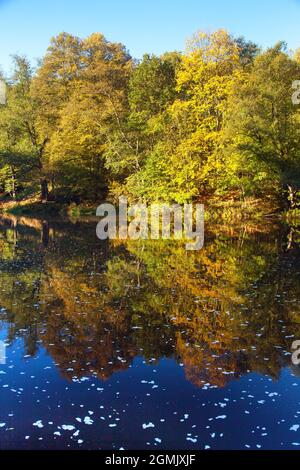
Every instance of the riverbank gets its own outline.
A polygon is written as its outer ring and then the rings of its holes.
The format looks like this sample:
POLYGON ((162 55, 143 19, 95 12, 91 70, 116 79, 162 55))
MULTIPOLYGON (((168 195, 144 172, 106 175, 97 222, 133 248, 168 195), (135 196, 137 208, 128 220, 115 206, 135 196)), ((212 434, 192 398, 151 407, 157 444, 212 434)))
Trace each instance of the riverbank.
MULTIPOLYGON (((242 201, 232 199, 219 201, 215 200, 204 201, 205 209, 205 220, 212 222, 216 222, 221 221, 230 223, 241 222, 251 220, 259 220, 272 218, 286 221, 289 223, 300 224, 300 210, 286 211, 280 209, 272 200, 262 201, 261 199, 249 198, 242 201)), ((53 201, 41 202, 38 195, 36 196, 19 201, 0 201, 0 213, 5 214, 10 214, 18 216, 24 215, 29 216, 38 217, 59 215, 73 217, 78 217, 96 214, 97 203, 86 202, 79 204, 72 203, 68 204, 53 201)))
POLYGON ((96 205, 86 203, 78 205, 74 204, 75 203, 69 204, 61 203, 53 201, 43 202, 40 201, 39 197, 32 197, 19 201, 10 201, 0 202, 0 213, 5 214, 35 216, 43 217, 41 216, 61 215, 65 216, 78 217, 82 215, 95 215, 96 209, 96 205))

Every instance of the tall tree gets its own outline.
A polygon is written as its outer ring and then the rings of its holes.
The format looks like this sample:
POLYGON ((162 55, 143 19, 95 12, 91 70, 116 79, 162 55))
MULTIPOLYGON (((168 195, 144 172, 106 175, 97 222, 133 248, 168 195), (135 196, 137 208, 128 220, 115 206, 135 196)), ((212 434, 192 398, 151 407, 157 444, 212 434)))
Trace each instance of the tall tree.
POLYGON ((210 192, 213 186, 213 181, 210 176, 212 171, 219 163, 218 157, 224 114, 226 110, 228 94, 234 75, 239 72, 240 65, 238 48, 235 42, 226 31, 220 30, 211 34, 198 32, 188 44, 187 50, 183 57, 176 76, 177 86, 177 97, 174 101, 161 116, 156 125, 163 129, 161 141, 156 145, 148 159, 142 177, 143 183, 141 193, 145 198, 167 199, 179 202, 185 202, 210 192))
POLYGON ((124 138, 124 117, 127 111, 127 94, 128 82, 132 67, 131 58, 123 45, 109 42, 100 34, 94 34, 81 42, 80 48, 81 60, 81 67, 76 79, 73 83, 71 96, 61 109, 59 116, 59 123, 52 136, 49 148, 50 163, 56 178, 56 182, 63 188, 67 186, 73 194, 85 198, 96 198, 103 197, 107 185, 106 176, 106 171, 104 167, 106 153, 110 145, 114 132, 124 138))
POLYGON ((46 143, 46 139, 39 134, 37 122, 37 107, 31 95, 31 87, 33 72, 31 66, 26 58, 19 56, 14 56, 14 73, 8 91, 8 95, 7 104, 2 108, 0 116, 1 152, 4 175, 6 172, 10 181, 6 182, 11 188, 12 194, 15 198, 18 181, 29 175, 33 180, 38 179, 40 183, 41 191, 41 198, 46 200, 47 194, 44 183, 44 167, 43 156, 46 143))
POLYGON ((229 186, 238 184, 251 194, 262 194, 266 189, 269 194, 287 195, 291 207, 295 207, 296 201, 296 194, 300 187, 300 118, 299 107, 294 105, 292 101, 293 90, 292 85, 295 78, 300 76, 300 65, 285 52, 285 43, 280 43, 256 58, 250 73, 242 76, 236 83, 232 92, 227 115, 225 136, 232 142, 227 148, 227 159, 224 165, 228 179, 229 186))
POLYGON ((148 156, 153 150, 163 131, 157 124, 157 119, 176 98, 176 70, 181 60, 181 55, 176 52, 165 54, 160 57, 153 55, 146 54, 141 62, 137 63, 132 73, 129 85, 128 102, 128 113, 123 122, 123 132, 120 133, 118 129, 112 134, 111 143, 106 154, 106 166, 114 177, 115 187, 115 192, 128 192, 135 196, 140 196, 139 189, 142 183, 143 175, 143 169, 146 164, 148 156))

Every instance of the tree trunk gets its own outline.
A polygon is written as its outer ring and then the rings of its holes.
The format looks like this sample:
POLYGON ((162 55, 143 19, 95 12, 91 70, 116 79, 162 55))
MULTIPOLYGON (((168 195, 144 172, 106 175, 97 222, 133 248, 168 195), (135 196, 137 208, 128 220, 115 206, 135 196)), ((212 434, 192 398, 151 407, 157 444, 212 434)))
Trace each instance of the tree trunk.
POLYGON ((292 186, 288 185, 288 199, 290 204, 290 208, 293 209, 297 208, 296 207, 296 202, 297 204, 296 197, 296 191, 292 186))
POLYGON ((44 202, 48 201, 49 192, 48 187, 48 182, 45 177, 40 179, 41 191, 41 201, 44 202))
POLYGON ((43 221, 42 225, 41 240, 42 243, 44 247, 47 247, 49 242, 49 225, 47 221, 43 221))
POLYGON ((11 193, 13 200, 16 200, 16 180, 15 175, 14 168, 11 167, 12 177, 12 186, 11 193))

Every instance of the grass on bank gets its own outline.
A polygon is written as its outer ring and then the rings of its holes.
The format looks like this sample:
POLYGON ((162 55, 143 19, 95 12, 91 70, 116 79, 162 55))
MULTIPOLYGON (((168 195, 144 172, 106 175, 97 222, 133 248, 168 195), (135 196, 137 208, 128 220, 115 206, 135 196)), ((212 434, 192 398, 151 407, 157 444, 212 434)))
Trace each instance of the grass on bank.
MULTIPOLYGON (((204 204, 205 208, 205 220, 212 222, 216 222, 221 221, 234 223, 249 220, 256 220, 273 217, 276 218, 282 218, 287 221, 292 220, 300 220, 300 209, 284 213, 279 210, 272 200, 262 202, 261 200, 253 198, 248 198, 244 200, 231 200, 217 201, 211 200, 204 204)), ((62 215, 76 218, 82 216, 95 216, 97 207, 100 203, 83 203, 79 204, 71 203, 70 204, 50 201, 48 202, 41 202, 38 194, 18 201, 0 201, 0 213, 6 213, 16 215, 41 216, 62 215)))
POLYGON ((95 215, 96 209, 96 205, 89 204, 85 203, 80 205, 55 202, 51 201, 47 202, 41 202, 38 195, 17 201, 8 200, 10 201, 0 201, 0 213, 16 215, 40 216, 63 215, 61 216, 79 217, 83 215, 95 215))

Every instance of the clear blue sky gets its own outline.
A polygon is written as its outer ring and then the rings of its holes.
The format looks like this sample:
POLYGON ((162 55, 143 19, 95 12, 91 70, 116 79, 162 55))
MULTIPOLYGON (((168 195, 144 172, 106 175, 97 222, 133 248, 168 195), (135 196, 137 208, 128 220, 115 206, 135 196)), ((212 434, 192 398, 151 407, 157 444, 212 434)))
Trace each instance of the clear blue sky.
POLYGON ((10 69, 10 54, 18 53, 27 55, 32 60, 40 57, 44 54, 52 36, 64 31, 83 37, 95 31, 101 32, 110 40, 124 43, 134 57, 140 58, 145 52, 161 53, 167 50, 183 50, 186 39, 199 29, 212 30, 222 27, 237 35, 242 35, 264 47, 272 45, 279 40, 285 40, 292 49, 300 47, 300 0, 0 0, 0 67, 7 73, 10 69))

